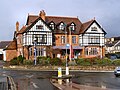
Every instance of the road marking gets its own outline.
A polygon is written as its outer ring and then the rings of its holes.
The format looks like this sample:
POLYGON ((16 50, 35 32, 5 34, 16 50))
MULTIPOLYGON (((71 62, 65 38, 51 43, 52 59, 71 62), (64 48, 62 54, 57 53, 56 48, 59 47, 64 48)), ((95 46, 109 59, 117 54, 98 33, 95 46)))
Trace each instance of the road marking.
POLYGON ((31 82, 35 89, 36 88, 40 88, 35 84, 37 83, 31 82))
POLYGON ((29 78, 33 77, 33 75, 24 75, 29 78))

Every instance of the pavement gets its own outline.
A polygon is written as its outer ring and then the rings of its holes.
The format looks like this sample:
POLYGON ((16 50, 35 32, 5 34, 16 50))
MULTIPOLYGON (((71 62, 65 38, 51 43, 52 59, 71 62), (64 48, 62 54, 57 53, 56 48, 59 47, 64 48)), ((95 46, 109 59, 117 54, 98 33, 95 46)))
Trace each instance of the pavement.
POLYGON ((7 90, 8 86, 7 85, 7 78, 4 76, 0 76, 0 90, 7 90))
POLYGON ((0 90, 17 90, 16 85, 13 80, 13 78, 4 74, 2 75, 0 75, 0 90))
POLYGON ((67 82, 67 83, 62 80, 60 82, 60 78, 59 80, 51 79, 51 83, 60 90, 111 90, 104 87, 105 86, 101 87, 96 87, 83 85, 78 84, 71 82, 67 82))

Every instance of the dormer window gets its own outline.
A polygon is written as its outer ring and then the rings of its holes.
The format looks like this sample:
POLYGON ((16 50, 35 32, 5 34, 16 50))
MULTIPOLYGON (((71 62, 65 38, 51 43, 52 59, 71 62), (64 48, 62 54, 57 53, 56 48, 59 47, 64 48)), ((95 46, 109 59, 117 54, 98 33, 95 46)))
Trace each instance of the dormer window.
POLYGON ((49 26, 53 31, 55 29, 55 25, 52 21, 49 25, 49 26))
POLYGON ((74 31, 75 29, 75 24, 73 23, 71 23, 70 27, 69 27, 71 31, 74 31))
POLYGON ((91 27, 91 31, 97 31, 97 27, 91 27))
POLYGON ((64 23, 60 23, 59 28, 60 30, 64 30, 65 28, 64 23))

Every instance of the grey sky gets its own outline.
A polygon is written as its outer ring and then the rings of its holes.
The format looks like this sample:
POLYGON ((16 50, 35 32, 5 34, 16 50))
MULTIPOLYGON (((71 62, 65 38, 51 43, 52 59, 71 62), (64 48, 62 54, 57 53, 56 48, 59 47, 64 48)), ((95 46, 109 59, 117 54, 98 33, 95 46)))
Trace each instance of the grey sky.
POLYGON ((24 25, 25 25, 28 14, 28 13, 38 15, 40 10, 45 10, 45 11, 47 15, 56 16, 78 16, 81 21, 81 22, 85 22, 95 17, 96 19, 104 29, 107 33, 106 37, 119 36, 120 36, 120 31, 119 33, 120 26, 119 28, 120 22, 120 0, 0 0, 0 37, 0 41, 3 40, 12 40, 14 31, 15 29, 15 25, 16 21, 19 21, 21 26, 24 25))

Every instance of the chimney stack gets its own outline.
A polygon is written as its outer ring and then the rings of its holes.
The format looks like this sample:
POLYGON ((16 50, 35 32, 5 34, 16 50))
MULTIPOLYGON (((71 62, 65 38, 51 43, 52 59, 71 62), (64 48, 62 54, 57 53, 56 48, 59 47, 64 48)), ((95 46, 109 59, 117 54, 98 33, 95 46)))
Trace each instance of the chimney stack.
POLYGON ((20 31, 19 30, 19 22, 17 20, 16 25, 16 32, 20 31))
POLYGON ((45 21, 46 12, 45 14, 44 10, 43 10, 41 11, 40 12, 39 16, 45 21))

